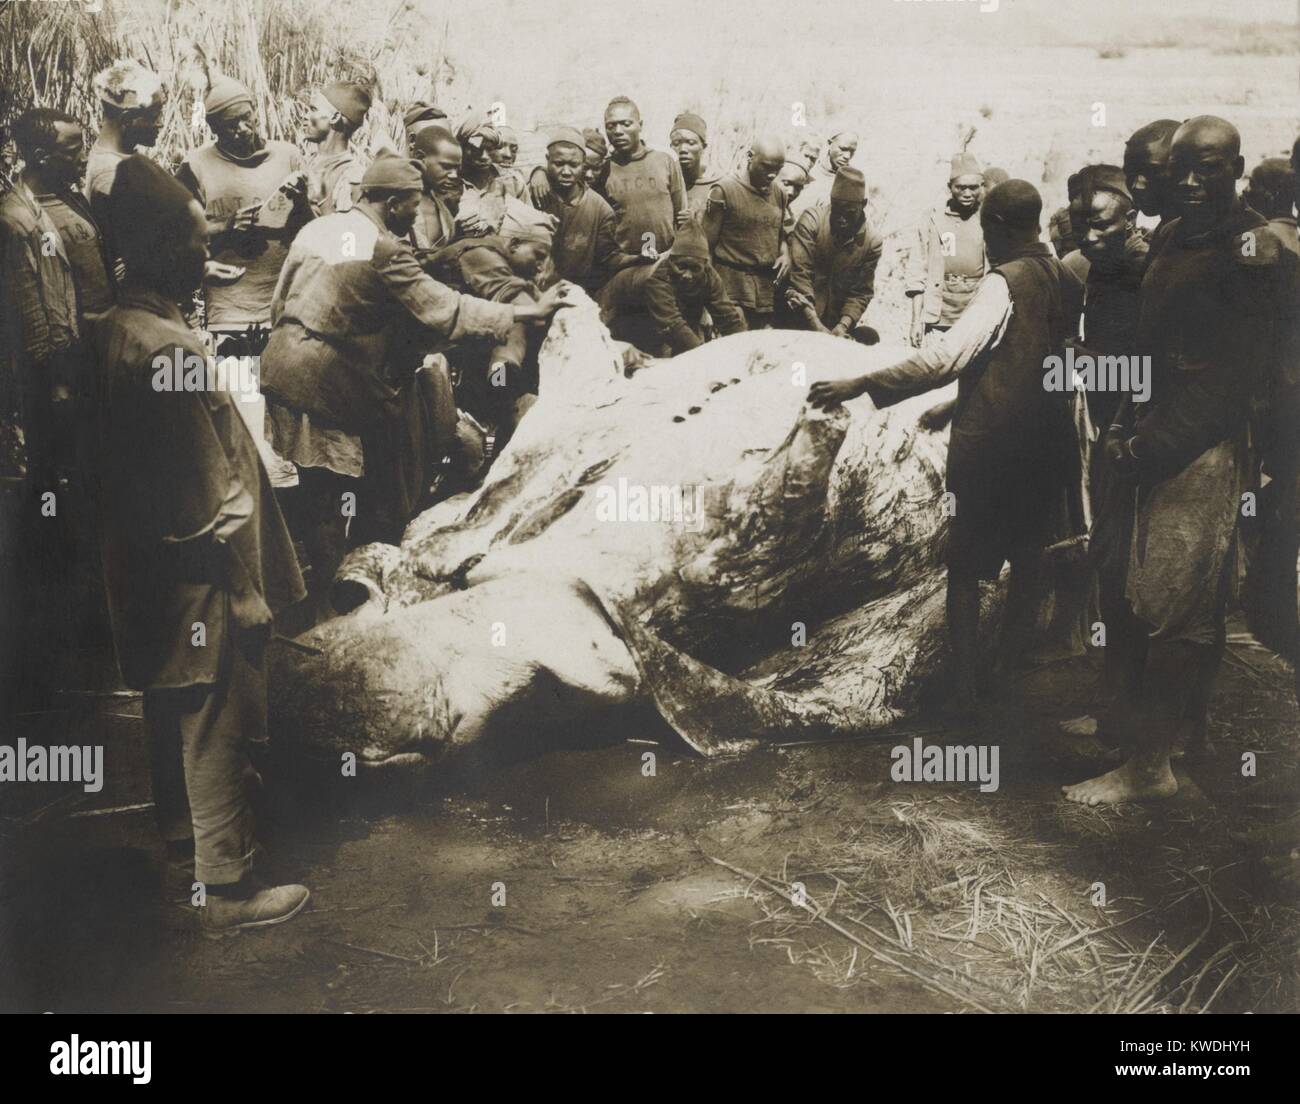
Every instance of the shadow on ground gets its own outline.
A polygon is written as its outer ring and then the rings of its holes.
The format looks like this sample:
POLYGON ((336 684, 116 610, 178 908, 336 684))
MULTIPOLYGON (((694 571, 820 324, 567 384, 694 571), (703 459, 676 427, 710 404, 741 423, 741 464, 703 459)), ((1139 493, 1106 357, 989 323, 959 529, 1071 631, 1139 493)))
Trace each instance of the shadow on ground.
POLYGON ((406 797, 397 808, 274 787, 266 833, 272 872, 307 882, 314 893, 308 912, 287 926, 216 941, 202 936, 188 901, 190 878, 164 863, 147 808, 98 814, 149 802, 138 699, 106 699, 20 720, 28 739, 105 743, 108 780, 100 794, 49 786, 5 787, 0 1007, 42 1011, 1058 1011, 1295 1011, 1298 913, 1230 832, 1295 812, 1298 727, 1289 671, 1258 648, 1234 648, 1213 705, 1214 756, 1180 771, 1181 794, 1162 805, 1088 809, 1064 803, 1058 786, 1096 771, 1053 746, 1054 723, 1085 702, 1096 681, 1091 662, 1071 660, 1022 679, 981 733, 916 722, 903 734, 837 744, 769 747, 744 757, 703 761, 654 730, 612 734, 613 747, 545 754, 442 797, 406 797), (890 748, 920 734, 926 742, 998 744, 1001 774, 998 792, 982 795, 974 785, 891 782, 890 748), (1244 751, 1256 753, 1257 776, 1242 777, 1244 751))

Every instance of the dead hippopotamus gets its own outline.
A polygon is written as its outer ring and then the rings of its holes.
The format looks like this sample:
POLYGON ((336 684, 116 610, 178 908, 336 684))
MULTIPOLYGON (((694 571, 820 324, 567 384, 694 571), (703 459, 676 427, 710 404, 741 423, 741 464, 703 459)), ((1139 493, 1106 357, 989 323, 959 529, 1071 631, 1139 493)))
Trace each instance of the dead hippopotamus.
POLYGON ((576 292, 576 303, 557 314, 540 352, 540 397, 478 490, 438 504, 411 522, 400 546, 359 549, 339 570, 335 604, 346 612, 300 638, 303 647, 276 649, 271 696, 273 732, 295 749, 331 759, 350 752, 365 766, 447 766, 491 744, 517 754, 545 750, 636 707, 652 707, 691 745, 705 754, 765 739, 860 733, 890 723, 911 707, 934 668, 942 637, 943 435, 918 430, 917 415, 934 397, 876 412, 867 398, 825 414, 803 402, 811 380, 855 375, 890 362, 903 350, 800 332, 760 331, 726 338, 629 376, 592 302, 576 292))

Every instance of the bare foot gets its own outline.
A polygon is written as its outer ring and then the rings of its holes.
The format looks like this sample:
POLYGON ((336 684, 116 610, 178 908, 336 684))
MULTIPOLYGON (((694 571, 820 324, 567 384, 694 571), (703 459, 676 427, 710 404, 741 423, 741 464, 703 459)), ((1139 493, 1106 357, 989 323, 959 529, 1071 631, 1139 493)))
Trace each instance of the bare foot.
POLYGON ((1066 799, 1091 806, 1170 797, 1179 789, 1166 759, 1153 769, 1146 769, 1138 766, 1134 757, 1121 766, 1107 773, 1080 783, 1061 787, 1066 799))
POLYGON ((1107 761, 1117 762, 1122 754, 1119 749, 1108 744, 1101 736, 1101 727, 1097 718, 1091 715, 1084 715, 1063 721, 1059 724, 1057 732, 1057 744, 1066 753, 1101 764, 1107 761))
POLYGON ((1061 732, 1065 735, 1072 738, 1095 738, 1099 729, 1099 723, 1096 717, 1089 714, 1079 716, 1065 720, 1060 725, 1061 732))

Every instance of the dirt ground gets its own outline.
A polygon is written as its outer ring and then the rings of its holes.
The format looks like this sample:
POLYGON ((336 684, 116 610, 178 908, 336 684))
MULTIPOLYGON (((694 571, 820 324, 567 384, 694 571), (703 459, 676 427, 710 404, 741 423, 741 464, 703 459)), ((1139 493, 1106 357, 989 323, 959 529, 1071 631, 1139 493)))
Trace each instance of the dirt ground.
POLYGON ((330 793, 269 779, 266 837, 271 872, 303 880, 314 892, 306 913, 286 926, 214 941, 200 933, 185 874, 166 865, 147 809, 96 815, 150 799, 138 699, 73 699, 69 710, 19 719, 28 739, 105 743, 107 783, 98 795, 52 785, 4 787, 0 908, 0 1008, 45 1011, 880 1011, 1296 1011, 1300 910, 1263 876, 1255 854, 1229 834, 1292 814, 1297 798, 1297 715, 1287 667, 1240 640, 1232 646, 1212 708, 1215 754, 1179 770, 1181 793, 1162 805, 1088 809, 1064 803, 1057 787, 1090 771, 1053 744, 1053 724, 1085 701, 1096 680, 1092 660, 1068 660, 1023 679, 1003 698, 982 733, 915 721, 905 733, 832 745, 768 747, 740 757, 703 761, 663 732, 608 733, 609 747, 547 753, 489 779, 460 780, 443 795, 358 797, 359 788, 330 793), (927 743, 995 743, 1001 748, 1001 788, 890 781, 890 749, 920 733, 927 743), (1257 777, 1242 777, 1242 752, 1257 754, 1257 777))

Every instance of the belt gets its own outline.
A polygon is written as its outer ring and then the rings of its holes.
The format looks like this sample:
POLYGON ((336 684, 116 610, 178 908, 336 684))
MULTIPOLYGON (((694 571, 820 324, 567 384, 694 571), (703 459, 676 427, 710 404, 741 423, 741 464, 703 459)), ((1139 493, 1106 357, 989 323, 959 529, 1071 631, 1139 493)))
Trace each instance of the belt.
POLYGON ((718 258, 714 258, 714 264, 723 266, 733 270, 752 275, 774 275, 772 271, 772 264, 756 264, 750 265, 734 263, 718 258))

